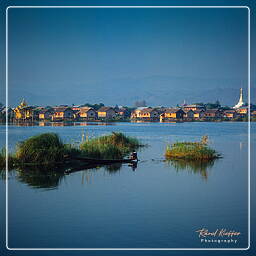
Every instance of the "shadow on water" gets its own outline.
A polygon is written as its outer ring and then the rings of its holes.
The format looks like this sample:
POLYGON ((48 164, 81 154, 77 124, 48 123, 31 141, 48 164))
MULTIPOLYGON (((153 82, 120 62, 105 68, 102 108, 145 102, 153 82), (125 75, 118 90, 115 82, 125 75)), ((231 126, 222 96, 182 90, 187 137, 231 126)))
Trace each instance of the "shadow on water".
POLYGON ((57 171, 51 170, 53 169, 43 170, 43 168, 37 168, 33 167, 35 168, 23 169, 17 170, 17 180, 30 186, 34 188, 54 189, 58 187, 65 178, 65 176, 64 172, 57 171))
MULTIPOLYGON (((4 169, 5 170, 1 169, 0 170, 0 180, 6 180, 6 170, 4 169)), ((9 178, 15 175, 15 171, 13 170, 9 170, 8 172, 8 176, 9 178)))
MULTIPOLYGON (((76 167, 72 166, 51 166, 53 167, 47 166, 25 166, 20 168, 15 171, 13 170, 9 171, 9 175, 14 172, 18 181, 24 183, 33 188, 40 189, 57 189, 61 182, 68 178, 69 174, 82 171, 86 172, 91 171, 97 171, 102 168, 106 170, 109 175, 112 175, 116 173, 121 169, 122 165, 121 163, 114 163, 116 164, 102 165, 92 165, 94 164, 86 165, 77 165, 76 167)), ((1 178, 5 180, 5 170, 1 174, 1 178)), ((136 166, 131 166, 132 169, 135 170, 136 166)))
POLYGON ((110 173, 108 174, 113 174, 117 172, 121 169, 122 165, 121 163, 114 163, 116 164, 108 165, 104 166, 105 170, 106 170, 110 173))
POLYGON ((180 159, 176 159, 174 160, 167 160, 164 162, 168 163, 166 164, 172 166, 177 172, 184 171, 184 170, 194 174, 199 174, 205 180, 207 180, 209 175, 209 170, 213 167, 216 160, 217 159, 209 160, 188 160, 180 159))

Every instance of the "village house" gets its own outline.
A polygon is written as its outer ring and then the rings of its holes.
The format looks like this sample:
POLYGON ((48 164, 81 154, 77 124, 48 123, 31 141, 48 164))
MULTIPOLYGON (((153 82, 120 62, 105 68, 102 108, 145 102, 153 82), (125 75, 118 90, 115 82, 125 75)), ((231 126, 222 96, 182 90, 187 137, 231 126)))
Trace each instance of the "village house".
POLYGON ((74 116, 74 111, 69 107, 64 107, 60 106, 62 107, 54 107, 53 109, 54 111, 52 116, 52 120, 73 120, 74 116))
POLYGON ((114 109, 118 117, 119 116, 121 118, 126 118, 130 117, 130 113, 131 115, 130 111, 126 110, 128 109, 124 107, 115 107, 114 109))
POLYGON ((204 112, 206 111, 202 110, 197 110, 193 111, 194 113, 194 114, 193 118, 196 119, 200 119, 204 117, 204 112))
POLYGON ((251 117, 256 118, 256 110, 252 110, 251 113, 251 117))
POLYGON ((79 120, 80 116, 80 111, 82 107, 80 106, 82 105, 75 105, 77 106, 72 106, 72 108, 74 115, 74 119, 79 120))
POLYGON ((97 112, 91 107, 81 107, 79 111, 78 110, 77 114, 80 119, 92 120, 96 120, 97 118, 97 112))
POLYGON ((237 107, 236 112, 241 116, 246 116, 248 113, 248 106, 243 106, 238 108, 237 107))
POLYGON ((163 112, 160 116, 160 121, 162 122, 166 121, 179 120, 184 118, 185 113, 182 109, 178 108, 167 108, 164 113, 163 112))
POLYGON ((184 111, 192 110, 193 111, 205 110, 205 106, 198 104, 193 104, 189 105, 183 105, 183 107, 182 107, 184 111))
POLYGON ((39 112, 44 109, 46 108, 39 106, 34 106, 33 109, 34 111, 38 111, 39 112))
POLYGON ((78 106, 72 106, 72 110, 75 111, 80 111, 81 107, 81 105, 76 105, 78 106))
POLYGON ((222 114, 220 110, 218 109, 209 109, 205 111, 204 114, 204 118, 213 118, 217 119, 222 117, 222 114))
POLYGON ((33 108, 32 106, 32 110, 33 120, 39 120, 39 116, 40 112, 45 108, 43 107, 34 106, 33 108))
POLYGON ((223 112, 223 116, 224 118, 233 119, 237 117, 237 112, 234 110, 224 110, 223 112))
POLYGON ((7 108, 5 107, 1 109, 0 112, 0 118, 1 120, 5 120, 7 114, 7 116, 8 120, 11 121, 12 121, 15 116, 15 114, 12 108, 7 108))
POLYGON ((156 109, 148 107, 139 108, 133 111, 132 116, 133 119, 148 121, 155 121, 159 120, 159 113, 156 109))
POLYGON ((52 114, 53 116, 54 110, 51 108, 46 108, 42 109, 39 113, 39 120, 51 120, 52 118, 52 114))
POLYGON ((133 119, 139 118, 141 114, 141 111, 144 109, 148 109, 148 107, 139 107, 137 108, 132 112, 131 117, 133 119))
POLYGON ((159 107, 156 107, 155 110, 157 110, 159 114, 159 115, 163 113, 164 113, 167 108, 165 107, 161 107, 163 106, 159 107))
POLYGON ((194 117, 194 111, 190 109, 191 110, 183 110, 184 112, 184 116, 183 117, 187 119, 193 119, 194 117))
POLYGON ((100 110, 99 108, 97 112, 98 114, 98 118, 109 119, 114 119, 116 117, 116 113, 114 109, 111 107, 104 107, 106 106, 100 108, 100 110))

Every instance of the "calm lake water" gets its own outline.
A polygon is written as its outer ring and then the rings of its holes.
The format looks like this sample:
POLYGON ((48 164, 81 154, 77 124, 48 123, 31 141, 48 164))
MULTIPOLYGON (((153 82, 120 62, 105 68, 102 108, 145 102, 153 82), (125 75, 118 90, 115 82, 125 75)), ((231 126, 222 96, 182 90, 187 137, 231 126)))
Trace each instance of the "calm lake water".
MULTIPOLYGON (((51 126, 9 127, 9 145, 12 151, 16 143, 33 135, 45 132, 56 132, 67 142, 75 143, 80 141, 83 132, 90 137, 111 133, 113 131, 120 131, 131 136, 135 136, 148 146, 140 150, 138 154, 140 161, 136 169, 126 164, 118 166, 103 167, 76 172, 69 175, 41 175, 37 173, 25 173, 14 171, 10 172, 8 191, 9 212, 8 216, 9 224, 9 240, 8 244, 10 248, 142 248, 192 248, 219 247, 246 248, 248 244, 248 123, 221 122, 223 123, 117 123, 110 125, 96 125, 51 126), (208 135, 210 139, 210 145, 223 154, 223 158, 207 165, 196 165, 165 162, 163 156, 166 145, 171 142, 186 140, 193 141, 200 140, 202 135, 208 135), (212 232, 218 229, 223 229, 241 232, 236 243, 216 243, 202 242, 196 231, 205 228, 212 232)), ((5 127, 0 125, 0 141, 4 146, 5 127)), ((252 122, 252 143, 256 142, 256 124, 252 122)), ((5 189, 5 181, 1 180, 1 194, 5 189)))

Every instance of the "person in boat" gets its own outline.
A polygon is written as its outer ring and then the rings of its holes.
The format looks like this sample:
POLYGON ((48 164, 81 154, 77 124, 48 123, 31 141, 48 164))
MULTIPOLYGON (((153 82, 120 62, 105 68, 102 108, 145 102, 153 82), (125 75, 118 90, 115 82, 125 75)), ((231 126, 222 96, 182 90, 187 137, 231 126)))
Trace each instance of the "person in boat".
POLYGON ((133 151, 130 155, 130 159, 133 160, 138 160, 137 156, 137 152, 133 151))

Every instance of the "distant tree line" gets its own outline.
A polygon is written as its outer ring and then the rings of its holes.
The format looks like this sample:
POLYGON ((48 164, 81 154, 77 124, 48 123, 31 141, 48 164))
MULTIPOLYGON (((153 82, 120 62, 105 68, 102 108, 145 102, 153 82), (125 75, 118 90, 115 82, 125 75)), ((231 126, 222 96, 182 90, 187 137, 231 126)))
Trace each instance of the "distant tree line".
POLYGON ((216 109, 221 108, 221 105, 218 99, 215 103, 213 103, 209 102, 205 104, 206 103, 201 102, 193 103, 196 104, 201 105, 205 107, 207 109, 216 109))

